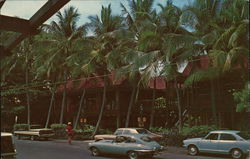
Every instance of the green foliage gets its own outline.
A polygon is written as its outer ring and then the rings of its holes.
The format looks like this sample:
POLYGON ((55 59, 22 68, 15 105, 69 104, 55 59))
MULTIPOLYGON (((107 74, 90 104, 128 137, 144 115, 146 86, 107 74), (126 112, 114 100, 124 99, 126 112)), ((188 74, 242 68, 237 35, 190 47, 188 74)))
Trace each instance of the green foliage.
POLYGON ((14 124, 14 131, 21 130, 28 130, 29 128, 28 124, 14 124))
POLYGON ((235 101, 240 102, 237 104, 236 111, 237 112, 250 112, 250 100, 249 102, 250 97, 249 86, 250 84, 248 83, 245 88, 239 91, 237 91, 233 93, 234 99, 235 101))
POLYGON ((56 124, 51 124, 50 128, 51 126, 51 129, 55 130, 62 129, 66 129, 67 125, 65 124, 58 124, 54 123, 56 124))
POLYGON ((23 110, 24 112, 25 106, 17 106, 12 108, 12 112, 15 114, 18 114, 22 112, 23 110))
POLYGON ((162 97, 160 97, 156 99, 155 102, 155 108, 158 109, 166 108, 167 104, 166 103, 166 98, 162 97))
POLYGON ((151 132, 161 134, 167 134, 171 131, 169 129, 161 127, 153 127, 149 129, 151 132))
POLYGON ((213 126, 204 125, 200 125, 198 126, 194 126, 190 128, 188 127, 183 127, 181 131, 181 134, 188 137, 204 137, 209 132, 213 130, 216 130, 217 129, 216 126, 212 125, 213 126))
POLYGON ((152 128, 149 130, 155 133, 160 134, 164 135, 163 136, 163 140, 159 142, 163 145, 170 146, 182 146, 184 140, 188 138, 203 137, 208 134, 208 132, 218 129, 214 125, 210 126, 206 125, 201 125, 199 126, 194 126, 190 128, 188 127, 184 127, 182 128, 180 134, 177 128, 165 129, 167 128, 157 127, 152 128))
POLYGON ((65 124, 60 124, 54 123, 56 124, 51 124, 50 128, 51 126, 51 128, 55 133, 55 138, 65 138, 67 134, 66 131, 66 129, 67 125, 65 124))

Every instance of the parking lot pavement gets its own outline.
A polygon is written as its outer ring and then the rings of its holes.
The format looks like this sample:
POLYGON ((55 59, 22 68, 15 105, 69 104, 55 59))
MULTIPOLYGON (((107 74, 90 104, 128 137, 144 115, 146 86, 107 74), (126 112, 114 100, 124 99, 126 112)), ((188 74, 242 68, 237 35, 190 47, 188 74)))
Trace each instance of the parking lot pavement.
MULTIPOLYGON (((94 157, 90 155, 90 151, 88 149, 88 144, 89 142, 93 142, 93 140, 78 141, 74 140, 73 139, 72 145, 69 145, 67 140, 61 140, 39 141, 31 141, 26 139, 22 140, 19 140, 15 139, 16 146, 18 155, 17 154, 17 159, 66 159, 70 158, 77 159, 121 159, 121 157, 116 157, 108 155, 98 156, 100 157, 94 157)), ((154 159, 222 159, 229 158, 229 156, 218 156, 212 155, 202 154, 198 156, 189 156, 184 148, 178 147, 168 147, 165 151, 160 154, 154 156, 154 159)), ((122 159, 126 159, 126 157, 122 157, 122 159)))
MULTIPOLYGON (((230 157, 226 155, 215 155, 207 154, 203 154, 196 156, 191 156, 187 155, 187 150, 183 147, 181 147, 167 146, 166 150, 163 152, 154 156, 155 159, 225 159, 230 157)), ((85 140, 84 143, 88 143, 93 142, 93 140, 85 140)))

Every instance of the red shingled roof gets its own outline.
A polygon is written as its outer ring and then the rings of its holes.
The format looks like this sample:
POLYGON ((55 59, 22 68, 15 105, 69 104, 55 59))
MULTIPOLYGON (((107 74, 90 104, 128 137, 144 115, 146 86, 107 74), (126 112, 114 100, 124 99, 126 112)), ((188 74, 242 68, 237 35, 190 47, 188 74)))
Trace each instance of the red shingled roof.
MULTIPOLYGON (((104 84, 103 77, 99 76, 94 74, 90 77, 82 79, 80 82, 81 83, 74 83, 73 79, 69 79, 69 80, 66 87, 70 91, 74 89, 93 88, 104 87, 104 84)), ((166 89, 167 86, 166 83, 165 79, 162 77, 155 77, 149 80, 148 87, 154 90, 154 80, 156 80, 156 87, 155 89, 166 89)), ((199 69, 205 69, 209 67, 210 61, 209 56, 207 55, 201 55, 197 58, 201 60, 199 60, 199 69)), ((108 76, 108 77, 111 82, 110 84, 114 85, 112 86, 120 85, 126 80, 125 76, 119 79, 115 79, 115 73, 113 70, 108 76)), ((191 63, 189 63, 184 70, 182 74, 185 76, 188 76, 194 68, 191 63)), ((57 92, 62 92, 64 88, 64 86, 63 84, 58 87, 57 92)), ((248 67, 248 61, 244 61, 244 66, 247 67, 248 67)))

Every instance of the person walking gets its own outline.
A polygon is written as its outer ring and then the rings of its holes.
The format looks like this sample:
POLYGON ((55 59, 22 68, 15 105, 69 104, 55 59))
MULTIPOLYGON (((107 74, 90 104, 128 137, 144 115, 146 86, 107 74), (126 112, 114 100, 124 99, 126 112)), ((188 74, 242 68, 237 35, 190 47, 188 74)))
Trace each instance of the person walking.
POLYGON ((73 127, 71 122, 68 122, 68 124, 66 128, 68 136, 68 143, 71 145, 72 144, 71 139, 72 141, 73 131, 73 127))

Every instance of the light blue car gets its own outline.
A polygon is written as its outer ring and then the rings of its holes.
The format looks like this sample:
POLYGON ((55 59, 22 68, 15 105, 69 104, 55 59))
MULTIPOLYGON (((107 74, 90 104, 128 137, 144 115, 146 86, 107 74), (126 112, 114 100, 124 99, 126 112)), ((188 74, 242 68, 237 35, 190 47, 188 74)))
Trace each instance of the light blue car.
POLYGON ((148 136, 140 135, 121 135, 116 137, 114 140, 101 140, 93 142, 88 145, 92 155, 97 156, 101 154, 109 154, 120 155, 124 155, 128 156, 129 159, 138 159, 140 155, 141 156, 148 157, 152 157, 154 154, 159 153, 164 150, 164 147, 160 145, 149 137, 148 136))
POLYGON ((249 134, 244 134, 239 131, 233 130, 218 130, 216 131, 211 131, 208 135, 203 138, 197 138, 187 139, 183 141, 184 145, 183 146, 187 148, 188 152, 188 154, 192 155, 196 155, 200 152, 211 153, 226 154, 230 154, 232 158, 237 159, 243 158, 245 156, 249 154, 250 150, 250 145, 249 134))

